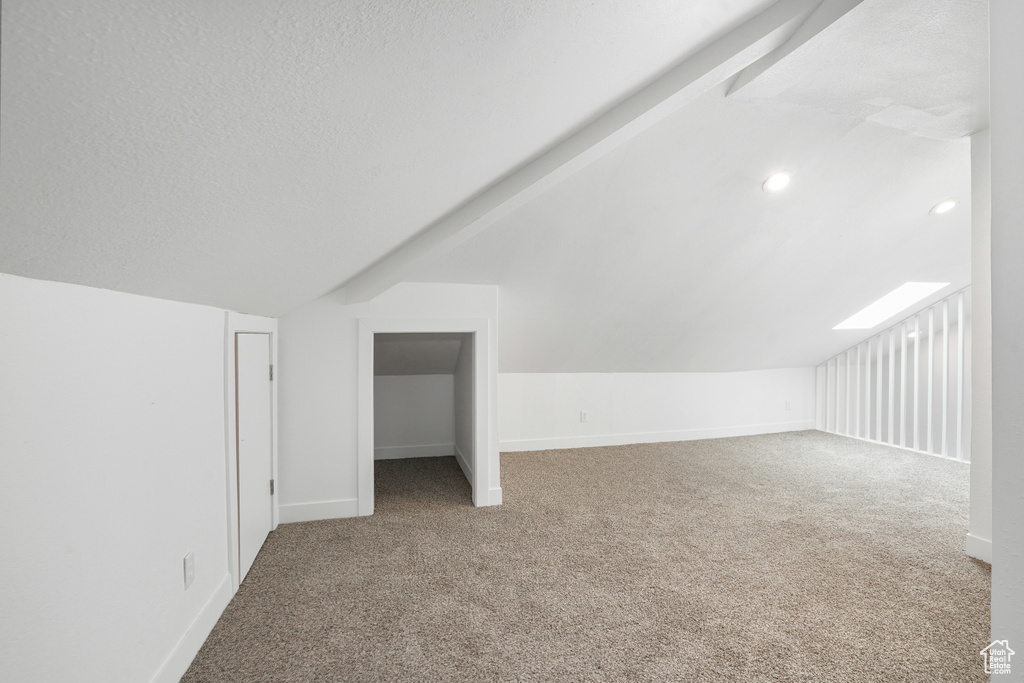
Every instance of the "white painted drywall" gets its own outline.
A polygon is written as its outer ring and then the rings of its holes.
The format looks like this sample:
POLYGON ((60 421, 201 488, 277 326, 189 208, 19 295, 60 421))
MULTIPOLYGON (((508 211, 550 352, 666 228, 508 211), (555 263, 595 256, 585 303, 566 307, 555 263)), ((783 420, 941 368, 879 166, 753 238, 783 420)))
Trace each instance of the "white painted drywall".
POLYGON ((646 0, 640 4, 606 0, 519 3, 428 0, 421 2, 290 2, 258 0, 242 3, 27 0, 4 0, 3 5, 0 179, 5 219, 0 238, 0 269, 29 276, 67 280, 270 315, 291 311, 383 257, 430 223, 719 35, 774 3, 770 0, 646 0))
MULTIPOLYGON (((1024 438, 1024 360, 1022 354, 1024 335, 1024 317, 1021 313, 1024 300, 1024 193, 1024 132, 1021 127, 1020 112, 1024 110, 1024 52, 1024 4, 1014 0, 991 0, 991 193, 992 351, 993 453, 992 460, 993 500, 992 638, 1007 639, 1018 653, 1024 643, 1024 458, 1020 457, 1024 438)), ((999 678, 1024 682, 1024 665, 1015 659, 1013 675, 999 678)))
POLYGON ((436 375, 390 375, 374 377, 374 459, 417 457, 429 457, 454 454, 454 376, 450 374, 436 375))
POLYGON ((13 681, 177 681, 232 595, 228 570, 225 444, 225 312, 216 309, 0 274, 0 447, 4 468, 0 498, 0 532, 3 560, 0 564, 0 677, 13 681), (196 580, 184 590, 183 557, 194 552, 196 580))
POLYGON ((967 555, 992 563, 992 336, 991 247, 991 202, 990 135, 988 128, 971 135, 972 203, 972 351, 971 365, 972 369, 971 402, 973 408, 972 425, 969 530, 966 545, 967 555))
POLYGON ((832 329, 837 323, 908 280, 946 281, 956 290, 970 284, 970 134, 973 116, 984 109, 985 0, 905 0, 863 3, 739 92, 725 97, 724 83, 438 258, 422 258, 405 275, 411 280, 494 283, 501 287, 501 372, 711 372, 812 366, 859 341, 861 332, 832 329), (793 171, 791 186, 776 195, 761 191, 763 179, 780 167, 793 171), (940 216, 929 215, 929 208, 950 196, 960 201, 956 211, 940 216))
POLYGON ((454 425, 456 456, 468 480, 473 482, 472 467, 475 453, 473 419, 474 392, 473 351, 472 340, 467 337, 461 345, 454 376, 454 425))
POLYGON ((799 368, 727 373, 595 373, 499 374, 500 427, 499 441, 502 451, 530 450, 708 438, 814 428, 815 392, 815 368, 799 368), (587 422, 581 422, 580 411, 587 411, 587 422))
MULTIPOLYGON (((497 325, 497 290, 496 286, 401 283, 367 303, 348 305, 336 294, 321 297, 280 319, 280 454, 279 466, 281 522, 357 515, 358 473, 357 411, 358 327, 359 318, 488 318, 494 331, 497 325)), ((497 400, 497 334, 489 334, 492 413, 497 400)), ((498 487, 496 435, 492 437, 492 488, 498 487)), ((497 415, 493 413, 489 429, 496 433, 497 415)))
MULTIPOLYGON (((675 63, 712 68, 695 53, 758 13, 815 7, 817 1, 722 0, 484 4, 470 12, 453 0, 418 3, 245 3, 244 13, 222 3, 139 4, 121 0, 80 5, 63 0, 7 0, 3 5, 0 189, 6 218, 0 237, 0 269, 270 314, 283 313, 423 240, 424 228, 458 206, 464 216, 481 208, 479 191, 551 146, 617 103, 675 63)), ((851 312, 908 278, 969 279, 966 211, 930 218, 926 208, 968 189, 966 133, 983 97, 985 0, 904 0, 862 4, 737 93, 724 97, 724 85, 548 191, 439 262, 422 259, 426 280, 503 285, 503 369, 516 372, 717 371, 810 365, 848 345, 848 335, 830 330, 839 309, 851 312), (796 173, 786 194, 767 196, 759 185, 780 163, 796 173)))
POLYGON ((386 375, 449 375, 454 373, 464 336, 457 333, 430 333, 418 334, 412 333, 396 334, 380 333, 374 335, 373 346, 373 371, 375 376, 386 375))

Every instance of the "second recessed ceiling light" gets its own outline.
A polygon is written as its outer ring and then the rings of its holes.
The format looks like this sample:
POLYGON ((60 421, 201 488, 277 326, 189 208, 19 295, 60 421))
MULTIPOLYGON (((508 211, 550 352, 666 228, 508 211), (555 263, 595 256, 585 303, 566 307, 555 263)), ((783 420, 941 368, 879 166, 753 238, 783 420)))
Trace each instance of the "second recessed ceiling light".
POLYGON ((769 176, 763 183, 763 190, 767 192, 777 192, 787 187, 790 181, 790 173, 785 171, 779 171, 769 176))

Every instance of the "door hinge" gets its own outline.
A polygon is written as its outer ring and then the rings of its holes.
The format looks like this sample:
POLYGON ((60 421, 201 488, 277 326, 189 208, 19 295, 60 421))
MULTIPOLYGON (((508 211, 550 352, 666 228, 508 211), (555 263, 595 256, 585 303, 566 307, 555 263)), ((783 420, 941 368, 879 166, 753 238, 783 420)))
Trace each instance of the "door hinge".
POLYGON ((274 479, 270 480, 270 494, 273 495, 275 494, 275 484, 274 479))
POLYGON ((274 381, 274 366, 270 364, 269 369, 269 375, 270 381, 274 381))

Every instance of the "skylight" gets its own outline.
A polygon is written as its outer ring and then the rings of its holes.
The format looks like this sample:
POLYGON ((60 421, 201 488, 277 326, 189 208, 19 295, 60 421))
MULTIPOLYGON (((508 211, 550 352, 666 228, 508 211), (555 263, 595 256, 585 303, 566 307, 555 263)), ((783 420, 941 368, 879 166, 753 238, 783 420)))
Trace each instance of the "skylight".
POLYGON ((889 293, 833 328, 837 330, 842 329, 871 329, 900 313, 935 292, 949 285, 951 283, 934 283, 908 282, 889 293))

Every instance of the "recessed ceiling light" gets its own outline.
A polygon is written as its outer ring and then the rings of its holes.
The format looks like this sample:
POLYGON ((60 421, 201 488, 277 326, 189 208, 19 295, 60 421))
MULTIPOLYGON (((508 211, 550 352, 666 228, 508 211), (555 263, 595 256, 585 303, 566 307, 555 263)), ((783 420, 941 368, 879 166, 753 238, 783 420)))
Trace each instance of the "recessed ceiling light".
POLYGON ((934 206, 930 211, 931 214, 936 215, 940 215, 951 211, 958 203, 954 200, 945 200, 934 206))
POLYGON ((845 329, 870 329, 889 319, 935 292, 949 285, 951 283, 931 283, 907 282, 833 328, 834 330, 845 329))
POLYGON ((778 192, 785 188, 790 183, 790 173, 783 171, 779 171, 769 176, 764 182, 762 186, 763 190, 767 192, 778 192))

